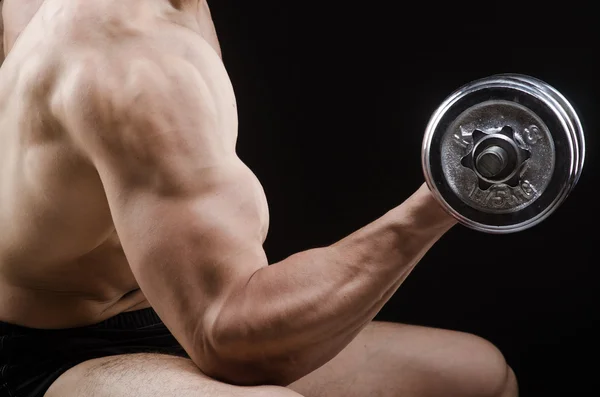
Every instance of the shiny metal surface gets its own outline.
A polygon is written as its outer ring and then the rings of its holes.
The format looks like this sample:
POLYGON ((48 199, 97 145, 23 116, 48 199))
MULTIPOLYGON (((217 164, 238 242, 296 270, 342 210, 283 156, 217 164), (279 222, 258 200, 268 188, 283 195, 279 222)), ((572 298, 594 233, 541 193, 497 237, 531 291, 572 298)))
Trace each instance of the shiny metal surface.
POLYGON ((475 161, 475 167, 477 172, 485 178, 495 178, 505 170, 509 165, 509 153, 500 146, 496 145, 492 145, 481 152, 477 157, 475 161))
POLYGON ((468 205, 480 211, 492 213, 515 212, 534 202, 545 190, 553 173, 555 160, 553 139, 543 121, 527 108, 516 103, 504 101, 487 101, 465 110, 444 133, 441 142, 442 155, 441 160, 445 178, 456 195, 468 205), (519 148, 527 150, 531 153, 531 158, 525 161, 521 158, 519 163, 524 163, 523 170, 516 166, 511 174, 499 181, 495 181, 488 178, 481 178, 492 186, 481 185, 476 171, 461 164, 461 159, 473 150, 473 133, 476 129, 490 136, 500 136, 517 151, 519 148), (497 133, 507 126, 513 130, 514 139, 497 133), (515 172, 521 172, 514 187, 507 183, 513 176, 515 172), (524 190, 519 182, 528 182, 528 189, 524 190), (530 131, 534 129, 539 133, 534 136, 530 131))
POLYGON ((509 233, 527 229, 543 221, 562 204, 581 176, 585 155, 585 143, 580 120, 570 103, 555 89, 540 80, 525 75, 497 75, 469 83, 450 95, 433 114, 427 127, 423 143, 422 159, 425 178, 430 189, 444 208, 465 226, 488 233, 509 233), (500 180, 494 176, 501 171, 483 172, 476 167, 485 159, 503 170, 514 146, 518 149, 515 155, 520 156, 512 175, 502 174, 500 180), (480 138, 474 139, 474 131, 485 134, 484 139, 497 135, 496 142, 500 143, 500 150, 489 144, 476 153, 480 138), (469 104, 470 100, 489 92, 491 97, 469 104), (475 155, 470 166, 463 161, 470 153, 475 155), (502 133, 512 142, 508 147, 504 143, 502 133), (505 98, 494 98, 499 91, 505 98), (529 102, 536 104, 536 111, 529 106, 529 102))
POLYGON ((585 150, 586 146, 583 128, 580 120, 575 110, 572 105, 558 90, 546 83, 533 77, 515 74, 511 75, 499 75, 518 80, 525 84, 533 85, 538 91, 546 94, 553 103, 556 110, 563 112, 563 116, 567 125, 567 130, 573 134, 574 154, 574 158, 573 162, 575 167, 573 171, 574 176, 571 189, 576 185, 581 175, 585 161, 585 150))

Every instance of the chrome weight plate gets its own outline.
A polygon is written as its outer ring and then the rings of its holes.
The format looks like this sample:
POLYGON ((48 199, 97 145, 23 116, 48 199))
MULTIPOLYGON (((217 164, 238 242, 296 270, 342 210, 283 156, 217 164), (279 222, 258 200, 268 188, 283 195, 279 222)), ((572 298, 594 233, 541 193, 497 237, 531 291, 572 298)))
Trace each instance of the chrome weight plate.
POLYGON ((423 169, 428 186, 444 208, 466 227, 489 233, 509 233, 525 230, 543 221, 562 204, 576 184, 581 174, 585 156, 585 143, 581 123, 573 107, 563 95, 545 82, 529 76, 513 74, 493 76, 471 82, 451 94, 433 114, 425 132, 422 151, 423 169))

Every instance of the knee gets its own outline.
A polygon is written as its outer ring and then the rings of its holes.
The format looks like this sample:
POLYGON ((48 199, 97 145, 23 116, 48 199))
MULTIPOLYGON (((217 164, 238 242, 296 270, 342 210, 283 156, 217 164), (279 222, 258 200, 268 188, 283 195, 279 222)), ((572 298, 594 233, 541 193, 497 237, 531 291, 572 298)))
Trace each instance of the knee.
POLYGON ((461 387, 464 396, 481 397, 518 397, 518 391, 517 380, 513 371, 507 363, 502 353, 491 343, 479 337, 472 335, 465 335, 466 340, 463 349, 465 349, 459 362, 458 368, 461 373, 457 375, 461 382, 461 387))

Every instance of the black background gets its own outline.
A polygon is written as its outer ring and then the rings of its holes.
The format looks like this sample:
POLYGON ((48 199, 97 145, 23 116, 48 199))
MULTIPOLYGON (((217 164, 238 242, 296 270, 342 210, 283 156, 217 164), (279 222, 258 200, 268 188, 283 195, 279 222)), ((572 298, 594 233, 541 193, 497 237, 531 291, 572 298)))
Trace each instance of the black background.
POLYGON ((223 0, 210 3, 228 68, 238 99, 240 126, 238 152, 263 183, 271 209, 271 230, 265 247, 272 263, 298 251, 330 244, 376 218, 403 201, 423 182, 420 160, 420 146, 425 126, 432 112, 448 94, 469 81, 497 73, 515 72, 533 75, 555 86, 573 103, 582 118, 587 138, 587 158, 581 181, 565 204, 545 222, 527 231, 509 235, 486 235, 458 225, 434 246, 376 319, 454 329, 474 333, 491 341, 501 349, 518 376, 522 396, 598 396, 598 327, 594 325, 598 311, 597 228, 597 162, 600 91, 598 52, 599 31, 591 1, 582 9, 577 3, 548 4, 508 3, 448 4, 442 7, 428 1, 417 4, 375 1, 368 3, 331 2, 237 1, 223 0))

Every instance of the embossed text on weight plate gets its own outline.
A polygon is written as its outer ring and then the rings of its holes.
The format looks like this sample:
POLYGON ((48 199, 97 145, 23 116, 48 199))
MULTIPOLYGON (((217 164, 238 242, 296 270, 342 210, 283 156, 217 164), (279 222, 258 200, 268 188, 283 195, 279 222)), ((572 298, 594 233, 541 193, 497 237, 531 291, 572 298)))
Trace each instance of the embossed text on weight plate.
POLYGON ((495 185, 484 191, 475 186, 469 195, 470 198, 475 202, 483 206, 491 208, 500 209, 513 208, 521 205, 535 198, 537 190, 533 184, 527 180, 522 180, 518 186, 514 188, 504 184, 495 185))

